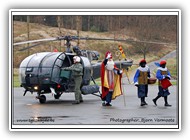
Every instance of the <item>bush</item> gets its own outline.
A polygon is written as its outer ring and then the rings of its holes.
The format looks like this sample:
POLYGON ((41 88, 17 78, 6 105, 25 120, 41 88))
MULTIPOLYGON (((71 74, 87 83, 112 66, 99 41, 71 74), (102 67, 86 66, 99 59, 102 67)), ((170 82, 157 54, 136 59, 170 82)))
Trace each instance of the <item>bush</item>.
POLYGON ((100 32, 99 28, 94 25, 90 28, 90 31, 95 32, 100 32))

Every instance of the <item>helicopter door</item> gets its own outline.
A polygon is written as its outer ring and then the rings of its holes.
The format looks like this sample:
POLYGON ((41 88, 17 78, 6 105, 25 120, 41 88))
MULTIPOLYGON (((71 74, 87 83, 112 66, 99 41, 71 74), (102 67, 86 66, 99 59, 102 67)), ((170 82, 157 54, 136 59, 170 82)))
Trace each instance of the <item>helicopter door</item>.
POLYGON ((63 83, 67 83, 67 79, 69 79, 70 75, 70 73, 65 71, 61 70, 61 68, 70 66, 70 60, 65 53, 61 53, 56 59, 54 63, 54 64, 52 72, 52 81, 56 83, 62 84, 63 83))
MULTIPOLYGON (((71 76, 71 71, 66 71, 61 69, 60 74, 60 83, 65 84, 67 84, 68 83, 71 76)), ((68 58, 67 54, 65 58, 63 61, 61 68, 68 67, 71 65, 71 61, 69 56, 68 58)))
MULTIPOLYGON (((66 91, 74 91, 75 84, 74 82, 74 78, 76 77, 73 77, 72 72, 72 71, 61 70, 60 75, 61 81, 63 86, 65 87, 66 91)), ((66 56, 64 62, 63 60, 62 68, 69 67, 73 64, 73 58, 75 55, 68 53, 66 53, 66 56)))

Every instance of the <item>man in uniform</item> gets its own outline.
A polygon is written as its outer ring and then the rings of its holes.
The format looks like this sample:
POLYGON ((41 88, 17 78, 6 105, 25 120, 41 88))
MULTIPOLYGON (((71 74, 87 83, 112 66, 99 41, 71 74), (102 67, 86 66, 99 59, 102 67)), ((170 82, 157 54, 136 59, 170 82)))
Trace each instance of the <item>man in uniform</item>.
POLYGON ((134 83, 136 87, 137 85, 138 91, 138 98, 142 99, 141 100, 141 106, 147 105, 146 100, 145 102, 145 97, 147 97, 148 91, 148 78, 150 78, 150 70, 148 66, 146 65, 146 61, 147 60, 143 59, 141 61, 140 59, 139 66, 140 67, 138 67, 134 77, 134 83))
POLYGON ((101 65, 101 79, 102 95, 101 97, 103 101, 102 105, 105 106, 112 106, 111 104, 111 100, 115 99, 118 96, 122 94, 121 87, 121 78, 122 70, 119 70, 116 66, 112 58, 112 56, 111 52, 108 51, 105 56, 105 58, 101 65))
POLYGON ((169 105, 167 99, 168 95, 170 95, 170 93, 168 89, 169 86, 171 86, 171 83, 168 81, 171 79, 171 75, 169 71, 166 66, 166 62, 167 61, 163 60, 161 62, 160 60, 160 64, 159 62, 160 67, 158 67, 156 75, 157 79, 159 80, 158 85, 159 91, 157 97, 153 99, 154 104, 157 106, 157 102, 156 104, 157 100, 161 97, 164 97, 165 105, 167 107, 171 107, 170 103, 169 105), (164 83, 166 81, 166 86, 165 84, 164 86, 165 83, 164 83), (163 81, 165 81, 163 82, 162 81, 163 81))
POLYGON ((82 102, 83 102, 83 101, 80 88, 81 87, 83 72, 83 67, 81 63, 80 62, 81 60, 79 56, 74 56, 73 58, 74 64, 69 67, 63 68, 61 69, 66 70, 72 71, 72 74, 74 78, 75 86, 75 102, 72 104, 78 104, 82 102))

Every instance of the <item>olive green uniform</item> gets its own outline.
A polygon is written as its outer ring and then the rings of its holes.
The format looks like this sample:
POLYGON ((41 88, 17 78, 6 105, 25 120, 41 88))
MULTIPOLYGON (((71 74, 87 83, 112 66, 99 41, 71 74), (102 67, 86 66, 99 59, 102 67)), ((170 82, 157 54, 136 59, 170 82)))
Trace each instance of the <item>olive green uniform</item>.
POLYGON ((72 74, 74 78, 75 86, 75 90, 74 88, 75 92, 75 100, 78 104, 79 103, 83 100, 81 95, 81 91, 80 89, 82 81, 83 69, 83 67, 81 63, 74 63, 73 65, 69 67, 63 68, 63 70, 67 70, 72 71, 72 74))

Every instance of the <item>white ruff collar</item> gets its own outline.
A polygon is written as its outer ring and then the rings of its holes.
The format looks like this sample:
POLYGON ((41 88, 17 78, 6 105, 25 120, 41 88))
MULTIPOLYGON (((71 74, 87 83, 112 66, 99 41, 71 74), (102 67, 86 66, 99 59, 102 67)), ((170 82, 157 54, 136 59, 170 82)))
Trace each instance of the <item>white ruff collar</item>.
POLYGON ((165 71, 167 71, 167 67, 163 68, 162 67, 158 67, 158 70, 165 71))
POLYGON ((138 71, 139 70, 143 72, 147 72, 149 69, 149 67, 147 65, 143 68, 144 67, 138 67, 138 71))

